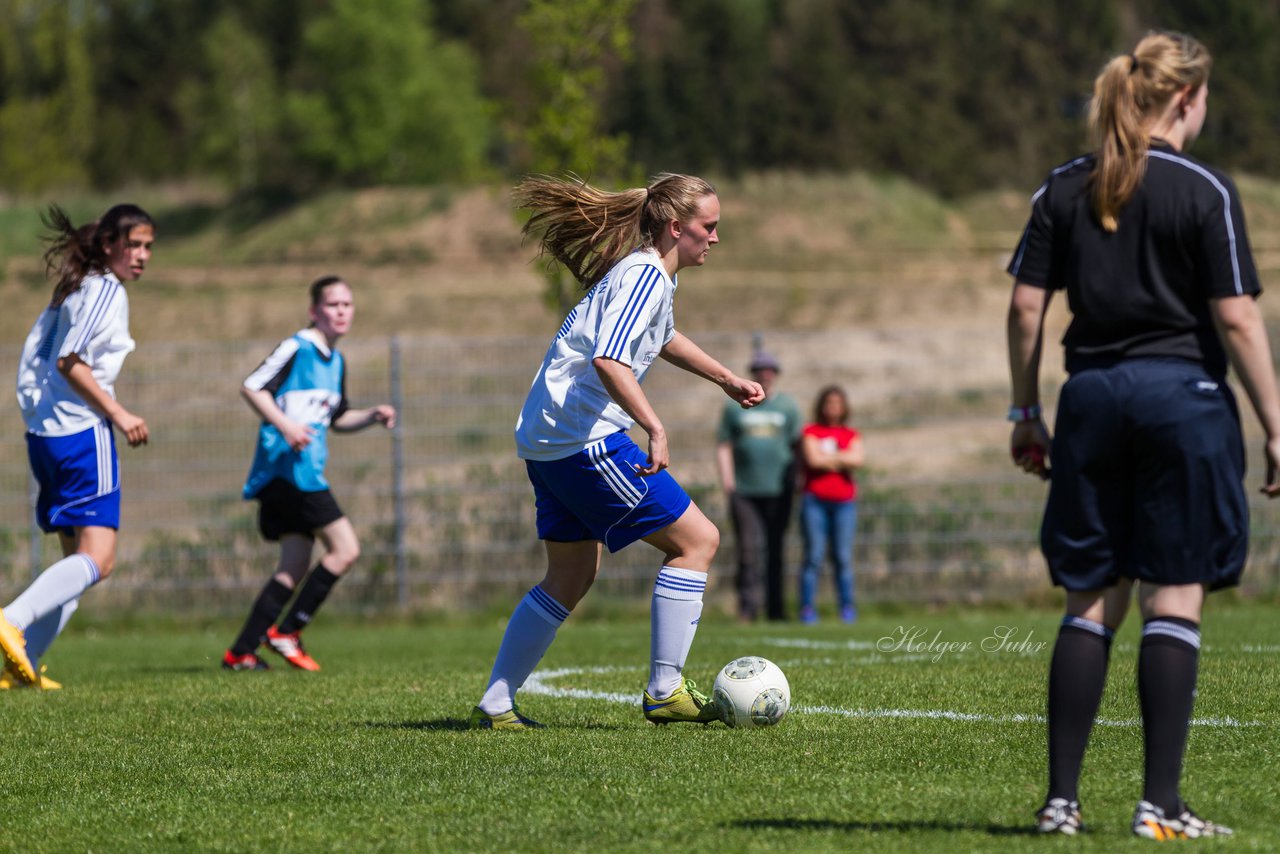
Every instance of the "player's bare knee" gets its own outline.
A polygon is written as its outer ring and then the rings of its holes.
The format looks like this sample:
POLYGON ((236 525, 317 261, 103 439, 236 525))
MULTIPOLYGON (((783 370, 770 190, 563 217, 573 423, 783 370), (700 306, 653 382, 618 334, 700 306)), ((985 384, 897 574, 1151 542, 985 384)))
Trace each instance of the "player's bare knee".
POLYGON ((680 544, 680 549, 667 555, 667 564, 707 572, 719 548, 720 536, 719 531, 714 524, 708 522, 705 526, 701 526, 686 542, 680 544))
POLYGON ((94 561, 98 571, 99 581, 106 580, 113 572, 115 565, 115 560, 114 555, 109 555, 97 556, 89 555, 90 559, 94 561))
POLYGON ((705 524, 700 526, 695 539, 688 550, 690 557, 695 557, 702 566, 709 567, 717 552, 720 544, 720 532, 717 526, 708 520, 704 520, 705 524))
POLYGON ((713 558, 718 551, 721 540, 721 535, 718 527, 713 523, 708 522, 709 531, 707 532, 705 548, 709 551, 709 558, 713 558))
POLYGON ((329 552, 324 561, 326 568, 335 575, 343 575, 360 557, 360 546, 354 545, 329 552))

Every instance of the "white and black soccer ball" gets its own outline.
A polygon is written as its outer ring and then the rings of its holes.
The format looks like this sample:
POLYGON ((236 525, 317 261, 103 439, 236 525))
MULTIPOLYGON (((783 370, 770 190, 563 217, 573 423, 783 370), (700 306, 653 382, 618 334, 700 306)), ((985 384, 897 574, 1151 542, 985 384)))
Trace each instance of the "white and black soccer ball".
POLYGON ((769 660, 754 655, 734 659, 724 666, 714 681, 712 700, 718 707, 722 720, 731 727, 751 728, 777 725, 790 708, 791 694, 788 680, 779 667, 769 660))

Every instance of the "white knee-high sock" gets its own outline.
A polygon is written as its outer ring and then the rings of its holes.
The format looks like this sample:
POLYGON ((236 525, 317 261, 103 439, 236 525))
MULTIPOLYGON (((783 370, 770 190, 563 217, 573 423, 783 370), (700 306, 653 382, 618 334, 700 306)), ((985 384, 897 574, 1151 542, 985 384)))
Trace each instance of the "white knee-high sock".
POLYGON ((100 578, 98 568, 92 559, 81 553, 75 553, 53 564, 41 573, 30 586, 3 610, 5 618, 16 627, 24 630, 40 619, 79 597, 100 578))
POLYGON ((657 578, 651 602, 651 662, 648 692, 655 699, 667 698, 682 685, 682 672, 698 626, 703 608, 703 597, 708 573, 667 566, 663 566, 657 578))
POLYGON ((501 714, 513 708, 515 695, 535 668, 553 641, 559 627, 571 612, 536 585, 526 595, 513 612, 498 652, 487 689, 478 706, 489 715, 501 714))
POLYGON ((27 656, 36 670, 39 671, 39 660, 60 634, 78 607, 78 599, 74 599, 28 626, 24 631, 27 656))

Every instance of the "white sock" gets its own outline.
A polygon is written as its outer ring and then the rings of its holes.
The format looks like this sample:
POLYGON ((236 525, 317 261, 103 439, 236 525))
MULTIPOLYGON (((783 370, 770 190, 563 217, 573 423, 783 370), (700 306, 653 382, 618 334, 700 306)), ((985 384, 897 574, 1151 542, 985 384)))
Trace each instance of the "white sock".
POLYGON ((682 672, 697 629, 703 607, 703 597, 708 573, 667 566, 663 566, 655 583, 651 606, 651 667, 647 692, 655 699, 663 699, 671 695, 682 686, 682 672))
POLYGON ((55 563, 43 571, 30 586, 3 610, 5 618, 16 627, 24 630, 43 617, 61 608, 67 603, 80 597, 85 591, 99 580, 99 571, 93 560, 83 553, 75 553, 55 563))
POLYGON ((39 660, 60 634, 78 607, 79 599, 74 599, 32 623, 24 631, 26 650, 28 657, 36 671, 39 672, 39 660))
POLYGON ((535 668, 553 641, 559 627, 571 612, 536 585, 526 595, 513 612, 498 652, 487 689, 478 706, 486 713, 494 716, 513 709, 515 695, 535 668))

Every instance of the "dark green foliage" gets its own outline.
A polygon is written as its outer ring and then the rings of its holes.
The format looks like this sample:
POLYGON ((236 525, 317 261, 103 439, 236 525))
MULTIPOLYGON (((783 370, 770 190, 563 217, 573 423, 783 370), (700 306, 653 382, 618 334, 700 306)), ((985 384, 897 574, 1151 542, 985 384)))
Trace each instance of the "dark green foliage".
POLYGON ((0 0, 0 191, 29 194, 68 188, 112 189, 132 182, 213 176, 242 191, 471 180, 486 175, 569 169, 607 183, 663 170, 728 175, 771 169, 895 173, 949 196, 998 185, 1028 187, 1084 145, 1084 110, 1094 75, 1109 56, 1127 50, 1149 28, 1181 28, 1201 38, 1216 56, 1209 119, 1195 153, 1229 170, 1280 174, 1280 149, 1272 143, 1280 118, 1280 4, 1250 0, 802 0, 490 0, 395 0, 374 4, 347 0, 202 3, 195 0, 0 0))
POLYGON ((414 183, 472 179, 481 175, 490 130, 485 106, 475 87, 475 59, 461 47, 437 42, 426 23, 426 5, 420 0, 390 0, 371 6, 358 0, 334 0, 330 13, 313 18, 305 28, 296 79, 286 99, 291 147, 316 176, 340 175, 355 183, 414 183))

